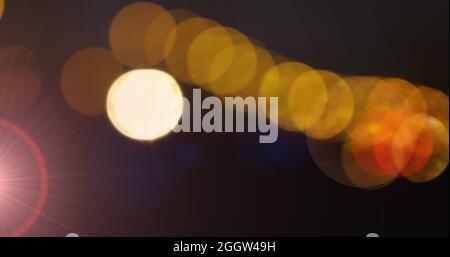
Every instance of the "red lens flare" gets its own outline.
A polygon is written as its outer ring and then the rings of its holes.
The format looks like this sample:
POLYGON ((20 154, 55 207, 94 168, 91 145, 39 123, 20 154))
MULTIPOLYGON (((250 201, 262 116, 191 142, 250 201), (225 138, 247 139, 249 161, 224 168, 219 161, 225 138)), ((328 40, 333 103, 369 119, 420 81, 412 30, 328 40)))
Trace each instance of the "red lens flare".
MULTIPOLYGON (((24 149, 30 153, 21 152, 17 155, 20 161, 15 161, 22 165, 19 166, 30 164, 21 159, 24 155, 31 154, 34 159, 35 167, 33 167, 33 172, 37 169, 39 182, 37 186, 38 190, 37 199, 34 200, 34 204, 27 205, 15 198, 15 196, 10 194, 10 191, 15 192, 20 192, 21 188, 16 188, 21 185, 21 181, 25 181, 31 177, 23 177, 22 172, 13 172, 16 170, 8 170, 7 176, 0 176, 0 197, 7 199, 4 201, 0 201, 0 203, 8 202, 10 204, 2 204, 1 208, 0 217, 1 235, 16 237, 24 235, 35 223, 41 214, 45 205, 48 193, 48 172, 45 160, 40 149, 28 133, 16 125, 6 120, 0 119, 0 128, 16 138, 13 139, 15 146, 18 142, 24 144, 24 149), (30 213, 23 216, 26 217, 16 224, 15 223, 13 228, 7 227, 7 230, 5 223, 9 222, 6 215, 8 211, 16 210, 25 207, 26 209, 30 213), (7 186, 11 186, 11 182, 17 182, 12 184, 17 187, 12 190, 7 186)), ((8 153, 0 152, 1 161, 8 161, 8 153)), ((11 145, 7 145, 10 147, 7 152, 11 152, 11 145)), ((5 172, 0 171, 0 175, 5 175, 5 172)))

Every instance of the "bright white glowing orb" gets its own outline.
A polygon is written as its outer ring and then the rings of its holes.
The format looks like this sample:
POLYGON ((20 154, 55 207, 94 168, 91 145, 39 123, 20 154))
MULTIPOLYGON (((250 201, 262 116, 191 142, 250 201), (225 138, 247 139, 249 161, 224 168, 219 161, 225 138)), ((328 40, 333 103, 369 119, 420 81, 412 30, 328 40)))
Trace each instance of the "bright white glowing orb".
POLYGON ((177 125, 183 113, 183 98, 181 90, 175 79, 168 74, 157 70, 134 70, 123 75, 116 80, 109 91, 107 99, 107 112, 110 120, 117 130, 131 139, 143 141, 152 141, 160 138, 171 132, 177 125))

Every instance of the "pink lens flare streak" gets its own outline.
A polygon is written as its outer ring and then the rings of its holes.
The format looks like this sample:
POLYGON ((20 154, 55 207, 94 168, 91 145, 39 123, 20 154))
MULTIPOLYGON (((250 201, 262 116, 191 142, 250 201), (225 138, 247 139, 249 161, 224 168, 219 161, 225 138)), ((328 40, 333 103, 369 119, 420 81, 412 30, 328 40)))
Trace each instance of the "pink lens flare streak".
POLYGON ((16 125, 6 120, 0 119, 0 128, 4 129, 14 135, 24 143, 25 143, 27 147, 35 159, 39 173, 39 190, 38 197, 34 205, 31 209, 31 213, 26 218, 18 227, 6 233, 6 236, 15 237, 19 237, 25 235, 29 229, 33 226, 40 216, 41 215, 45 205, 48 193, 48 171, 46 163, 43 154, 38 146, 28 133, 16 125))

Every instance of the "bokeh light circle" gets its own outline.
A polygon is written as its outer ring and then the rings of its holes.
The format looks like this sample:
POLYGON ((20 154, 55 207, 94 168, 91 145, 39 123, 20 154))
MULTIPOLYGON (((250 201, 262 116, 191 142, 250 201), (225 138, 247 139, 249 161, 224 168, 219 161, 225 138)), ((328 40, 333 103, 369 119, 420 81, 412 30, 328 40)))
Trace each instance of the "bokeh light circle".
POLYGON ((383 80, 399 88, 402 92, 405 98, 404 105, 409 108, 416 113, 423 113, 423 114, 427 113, 428 109, 427 103, 425 98, 419 88, 413 84, 405 80, 397 78, 388 78, 383 80))
POLYGON ((176 37, 172 32, 176 27, 176 22, 174 18, 170 12, 164 11, 154 18, 148 26, 145 33, 144 40, 144 46, 147 58, 148 63, 150 66, 155 65, 160 63, 169 55, 173 48, 175 43, 176 37))
POLYGON ((119 76, 123 74, 124 70, 109 50, 101 48, 88 48, 82 50, 71 56, 64 66, 61 75, 60 85, 64 97, 71 107, 78 112, 86 116, 93 116, 102 114, 106 111, 106 107, 105 103, 108 91, 111 85, 119 76))
POLYGON ((306 130, 307 135, 316 139, 329 139, 334 137, 341 133, 348 125, 353 117, 354 109, 354 101, 353 94, 350 87, 345 80, 338 76, 338 75, 328 71, 322 71, 318 70, 317 72, 321 77, 326 87, 328 97, 326 106, 322 117, 312 126, 306 130))
MULTIPOLYGON (((189 19, 191 19, 199 16, 195 13, 189 10, 185 9, 170 9, 169 12, 173 18, 177 25, 189 19)), ((175 30, 177 29, 175 28, 174 28, 175 30)))
POLYGON ((349 124, 345 130, 347 134, 349 134, 358 121, 364 116, 367 110, 367 106, 368 98, 374 88, 380 83, 381 83, 381 79, 373 77, 357 76, 345 77, 345 82, 349 85, 352 91, 354 102, 354 109, 353 116, 349 124))
MULTIPOLYGON (((304 64, 295 62, 286 62, 270 68, 264 75, 259 90, 259 96, 268 98, 273 97, 278 97, 279 101, 278 112, 278 121, 272 119, 272 121, 280 126, 280 127, 289 131, 298 131, 298 128, 293 124, 289 104, 289 97, 290 90, 295 80, 303 73, 312 70, 312 68, 304 64)), ((267 109, 267 117, 270 117, 270 111, 267 109)), ((270 106, 269 102, 266 106, 270 106)))
POLYGON ((232 29, 227 29, 227 30, 233 41, 233 45, 220 51, 213 59, 214 59, 209 71, 212 81, 206 88, 215 95, 223 95, 228 96, 239 91, 247 86, 252 80, 256 74, 258 58, 256 52, 255 47, 247 37, 240 32, 232 29), (223 67, 231 57, 232 61, 229 67, 223 67), (226 73, 221 74, 222 70, 226 70, 226 73), (213 79, 219 76, 219 79, 215 80, 213 79))
POLYGON ((339 141, 325 140, 320 140, 309 137, 307 139, 308 148, 313 161, 322 172, 329 178, 336 182, 349 187, 354 187, 354 185, 347 176, 342 166, 341 155, 342 147, 343 143, 339 141))
POLYGON ((226 49, 233 47, 233 39, 227 28, 221 26, 217 26, 202 32, 196 37, 189 48, 187 58, 188 69, 190 77, 196 85, 205 86, 221 78, 228 71, 232 64, 234 59, 234 50, 231 54, 222 56, 220 63, 213 63, 215 59, 224 49, 226 49), (214 72, 210 72, 214 64, 214 72))
POLYGON ((168 74, 158 70, 134 70, 123 75, 116 80, 110 89, 107 99, 107 112, 110 120, 117 130, 126 136, 132 139, 146 141, 151 141, 163 137, 172 131, 178 123, 181 118, 183 111, 183 98, 181 90, 177 82, 168 74))
POLYGON ((351 147, 351 142, 347 139, 320 140, 312 138, 308 138, 308 148, 314 162, 326 176, 334 181, 346 186, 366 190, 375 190, 386 186, 395 181, 396 177, 388 176, 375 176, 361 169, 355 159, 351 147))
POLYGON ((368 145, 355 145, 353 141, 348 139, 342 144, 341 157, 342 166, 346 176, 352 184, 355 187, 366 190, 376 190, 387 186, 394 182, 397 178, 397 176, 386 174, 379 165, 373 153, 372 147, 368 145))
POLYGON ((218 25, 217 23, 211 20, 203 18, 198 17, 194 17, 182 21, 178 23, 176 28, 172 30, 169 36, 171 38, 175 37, 174 43, 172 49, 166 58, 165 63, 169 72, 176 78, 181 81, 187 83, 193 83, 188 66, 188 53, 193 41, 197 38, 198 35, 205 31, 218 25))
POLYGON ((290 116, 295 127, 300 131, 304 131, 314 126, 321 118, 326 110, 328 99, 328 95, 327 88, 324 81, 318 72, 314 70, 311 70, 298 75, 298 76, 293 82, 290 88, 289 93, 288 101, 290 116))
POLYGON ((174 22, 170 14, 163 8, 159 5, 147 2, 138 2, 127 6, 118 13, 111 24, 109 32, 109 40, 111 48, 116 58, 124 65, 137 68, 144 68, 157 63, 161 61, 167 51, 161 51, 165 48, 165 43, 173 26, 174 22), (154 31, 148 29, 155 28, 154 26, 161 26, 154 31), (156 19, 157 25, 151 25, 156 19))
POLYGON ((449 130, 449 96, 444 93, 438 90, 428 87, 424 86, 420 86, 419 89, 427 105, 427 111, 429 115, 435 118, 441 122, 449 130))
POLYGON ((427 163, 433 148, 433 142, 432 135, 426 128, 427 116, 426 114, 418 113, 404 116, 400 113, 396 112, 392 112, 390 116, 385 116, 388 118, 383 121, 395 125, 395 131, 383 140, 379 140, 374 146, 374 153, 379 163, 386 173, 395 175, 408 176, 417 172, 427 163))
POLYGON ((275 66, 275 62, 270 52, 263 48, 259 47, 255 47, 255 52, 257 61, 257 65, 254 77, 248 84, 237 92, 231 95, 239 96, 244 98, 249 97, 256 97, 259 95, 259 91, 264 74, 270 69, 275 66))
POLYGON ((391 139, 402 123, 403 119, 403 112, 395 110, 375 110, 366 113, 357 123, 351 132, 349 139, 349 145, 354 158, 359 167, 365 172, 375 176, 386 176, 384 175, 398 176, 400 171, 396 168, 392 168, 390 158, 380 158, 381 154, 377 154, 378 153, 377 149, 381 149, 381 153, 387 152, 382 146, 389 144, 391 139))
MULTIPOLYGON (((435 179, 441 175, 445 171, 448 166, 449 162, 449 131, 443 123, 437 119, 433 117, 429 116, 426 122, 426 126, 425 131, 431 135, 432 145, 432 154, 427 153, 426 160, 426 164, 421 167, 420 171, 416 171, 408 176, 408 180, 415 183, 425 183, 435 179)), ((419 147, 421 146, 419 143, 419 147)))

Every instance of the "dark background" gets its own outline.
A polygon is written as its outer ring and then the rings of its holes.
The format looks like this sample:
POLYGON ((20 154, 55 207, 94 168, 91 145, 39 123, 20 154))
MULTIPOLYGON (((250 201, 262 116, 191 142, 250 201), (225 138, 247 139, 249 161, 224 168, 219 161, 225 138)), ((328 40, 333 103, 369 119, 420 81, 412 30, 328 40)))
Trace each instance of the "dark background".
MULTIPOLYGON (((448 236, 449 193, 448 173, 429 183, 419 185, 400 180, 381 190, 370 192, 349 188, 327 178, 307 156, 303 136, 282 133, 282 142, 268 151, 259 146, 255 135, 219 135, 195 134, 173 135, 149 146, 125 140, 111 128, 105 116, 90 118, 81 117, 66 105, 59 91, 59 74, 64 63, 76 51, 90 46, 108 47, 108 27, 114 16, 121 8, 136 1, 114 0, 10 0, 0 26, 0 46, 23 44, 32 48, 40 60, 44 79, 44 90, 32 108, 20 116, 12 118, 17 124, 23 124, 37 113, 43 117, 29 126, 29 131, 46 151, 57 154, 48 160, 50 172, 50 196, 44 215, 29 234, 61 236, 74 231, 86 236, 363 236, 372 231, 385 236, 448 236), (195 151, 201 165, 182 169, 176 159, 179 148, 187 145, 189 159, 195 151), (287 153, 280 158, 270 163, 263 153, 287 153), (57 130, 60 136, 56 137, 47 127, 57 130), (120 169, 122 173, 116 174, 113 169, 120 169)), ((187 9, 237 29, 265 44, 269 49, 317 68, 331 70, 342 74, 395 76, 443 90, 448 94, 449 46, 449 0, 376 0, 314 1, 292 0, 275 1, 239 0, 168 0, 155 2, 168 9, 187 9)))

